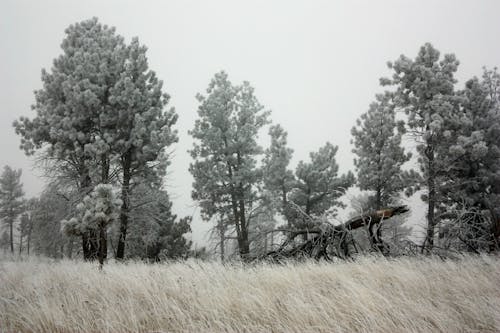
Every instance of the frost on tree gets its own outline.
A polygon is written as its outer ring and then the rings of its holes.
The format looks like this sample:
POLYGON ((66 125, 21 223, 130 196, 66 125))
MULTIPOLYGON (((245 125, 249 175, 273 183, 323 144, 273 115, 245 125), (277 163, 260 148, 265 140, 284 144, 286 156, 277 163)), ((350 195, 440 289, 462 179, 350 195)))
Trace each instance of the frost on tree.
MULTIPOLYGON (((66 176, 70 176, 75 179, 81 192, 88 193, 96 183, 109 181, 109 171, 111 140, 108 130, 115 125, 106 117, 111 107, 109 101, 110 89, 117 81, 124 65, 126 50, 123 38, 115 33, 115 29, 102 25, 95 18, 68 26, 65 32, 66 36, 61 45, 63 52, 54 62, 50 71, 42 70, 42 89, 35 92, 35 103, 32 107, 37 115, 32 119, 22 117, 13 124, 17 132, 21 137, 21 147, 29 155, 39 151, 66 176)), ((90 239, 96 239, 96 234, 82 234, 82 243, 84 258, 88 259, 97 256, 97 245, 90 243, 90 239)))
POLYGON ((202 216, 206 221, 220 213, 227 214, 236 232, 240 256, 245 259, 250 251, 248 223, 248 215, 250 207, 256 204, 259 198, 256 186, 262 182, 262 173, 257 164, 257 158, 263 153, 263 149, 256 143, 259 130, 268 123, 268 113, 260 104, 254 94, 254 90, 247 81, 238 86, 232 85, 226 73, 222 72, 216 74, 209 85, 206 96, 198 94, 197 98, 200 104, 198 108, 198 118, 195 123, 194 129, 190 131, 195 141, 190 153, 194 160, 191 164, 189 169, 194 178, 192 198, 200 203, 202 216))
POLYGON ((460 63, 453 54, 446 54, 441 60, 440 52, 428 43, 421 47, 415 59, 411 59, 403 55, 393 63, 388 64, 393 71, 393 77, 381 79, 382 85, 392 85, 396 88, 394 100, 397 107, 402 109, 407 115, 406 125, 409 133, 416 139, 419 165, 423 175, 423 185, 427 188, 427 193, 424 197, 428 204, 427 221, 427 233, 424 246, 431 250, 434 243, 436 219, 436 210, 440 202, 439 193, 442 172, 446 167, 445 156, 439 156, 440 147, 445 145, 446 122, 456 110, 458 101, 454 89, 456 81, 454 75, 460 63))
MULTIPOLYGON (((116 29, 100 24, 96 18, 69 26, 62 44, 63 54, 56 58, 50 71, 42 71, 43 88, 35 92, 35 106, 36 116, 32 119, 22 117, 14 123, 16 131, 21 137, 21 147, 28 154, 39 153, 41 157, 63 176, 75 179, 82 196, 90 192, 95 185, 101 183, 120 183, 122 204, 120 219, 121 228, 117 248, 117 258, 123 258, 130 210, 129 199, 135 183, 146 182, 157 185, 162 181, 168 161, 167 147, 177 141, 177 134, 172 128, 178 117, 172 108, 166 108, 170 97, 162 91, 162 82, 148 66, 145 47, 135 38, 128 45, 121 36, 114 33, 116 29)), ((81 234, 84 258, 88 259, 96 256, 97 244, 90 242, 97 237, 92 234, 81 234)))
POLYGON ((393 199, 400 192, 413 185, 419 177, 413 170, 405 171, 401 169, 402 165, 411 159, 411 153, 405 151, 401 144, 402 136, 405 131, 403 122, 396 122, 395 111, 395 106, 392 100, 392 94, 387 92, 376 96, 376 101, 371 104, 368 111, 361 116, 351 131, 353 137, 352 142, 354 146, 353 152, 356 156, 354 162, 357 173, 357 184, 361 190, 372 191, 373 195, 370 199, 371 203, 370 208, 378 210, 394 203, 393 199))
POLYGON ((289 199, 298 209, 294 209, 294 228, 311 228, 310 217, 315 218, 320 217, 328 211, 330 215, 336 215, 336 207, 344 207, 344 204, 339 200, 346 190, 354 184, 355 180, 354 175, 350 171, 346 174, 339 175, 338 172, 339 167, 336 161, 336 155, 338 147, 328 142, 316 152, 310 152, 310 162, 300 161, 296 168, 295 174, 296 178, 296 182, 289 195, 289 199))
POLYGON ((120 207, 122 203, 115 194, 111 185, 107 184, 98 184, 91 193, 91 194, 85 197, 82 202, 76 206, 75 216, 71 219, 62 221, 62 226, 64 231, 69 234, 80 235, 91 230, 96 231, 93 233, 99 235, 99 241, 98 258, 101 265, 102 265, 107 253, 107 246, 102 233, 106 233, 107 227, 112 223, 118 219, 120 207))
POLYGON ((473 78, 466 82, 464 90, 459 91, 460 103, 460 109, 449 120, 445 136, 448 147, 443 149, 443 155, 447 156, 446 162, 448 166, 445 175, 445 182, 441 189, 441 194, 446 205, 449 209, 447 215, 452 217, 457 223, 445 226, 441 236, 447 238, 456 236, 466 249, 476 252, 486 249, 493 250, 499 248, 500 224, 500 106, 499 94, 500 90, 500 76, 496 70, 485 70, 482 79, 473 78))
POLYGON ((292 157, 293 149, 289 148, 287 144, 287 132, 279 125, 270 126, 269 133, 271 140, 270 148, 266 149, 263 164, 264 188, 267 192, 273 205, 277 207, 278 212, 286 219, 289 229, 292 225, 291 217, 292 209, 288 203, 288 195, 295 184, 295 177, 292 170, 288 168, 292 157))
POLYGON ((9 227, 9 244, 11 253, 14 252, 13 230, 14 224, 17 218, 23 211, 23 199, 24 193, 20 179, 22 173, 22 169, 16 170, 13 169, 9 166, 5 166, 0 178, 0 219, 9 227))

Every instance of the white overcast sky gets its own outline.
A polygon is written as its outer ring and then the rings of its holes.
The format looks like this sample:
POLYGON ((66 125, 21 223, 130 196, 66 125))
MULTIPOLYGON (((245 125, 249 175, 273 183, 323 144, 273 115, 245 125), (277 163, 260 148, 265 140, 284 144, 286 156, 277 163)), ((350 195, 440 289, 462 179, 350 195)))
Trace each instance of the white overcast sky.
MULTIPOLYGON (((18 149, 19 141, 12 128, 12 121, 20 116, 34 116, 29 106, 34 102, 33 90, 41 87, 40 72, 42 68, 50 69, 53 59, 61 53, 60 46, 66 26, 96 16, 104 23, 115 27, 128 40, 136 35, 147 46, 150 66, 164 82, 165 91, 172 96, 171 103, 179 114, 178 128, 181 141, 176 145, 167 185, 173 198, 175 211, 181 216, 195 214, 195 207, 190 198, 192 178, 187 170, 190 160, 187 151, 193 143, 187 133, 192 127, 197 115, 196 93, 204 91, 215 72, 225 70, 234 84, 246 79, 255 87, 257 97, 272 113, 272 120, 283 125, 288 132, 290 145, 295 151, 293 164, 308 157, 309 152, 317 149, 327 141, 339 146, 338 161, 343 172, 353 169, 350 139, 350 130, 356 118, 366 111, 375 94, 383 90, 378 83, 380 77, 388 75, 386 63, 402 54, 414 57, 422 44, 429 41, 443 53, 455 53, 461 63, 457 77, 461 82, 474 75, 480 75, 483 66, 492 67, 500 65, 500 1, 233 1, 18 1, 0 0, 0 167, 7 164, 22 169, 25 189, 29 196, 37 195, 43 189, 43 181, 29 159, 18 149)), ((209 226, 195 215, 193 240, 199 241, 209 226)))

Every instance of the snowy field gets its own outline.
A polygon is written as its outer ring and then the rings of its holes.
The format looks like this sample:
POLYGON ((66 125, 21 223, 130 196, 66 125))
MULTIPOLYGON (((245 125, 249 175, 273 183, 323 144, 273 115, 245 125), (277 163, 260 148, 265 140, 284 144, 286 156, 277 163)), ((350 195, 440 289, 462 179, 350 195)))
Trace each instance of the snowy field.
POLYGON ((353 262, 292 264, 279 266, 259 264, 247 266, 189 261, 182 263, 147 265, 142 263, 108 264, 100 272, 95 264, 70 261, 51 262, 44 260, 15 261, 4 259, 0 262, 0 332, 252 332, 500 332, 500 259, 492 257, 466 257, 457 261, 443 261, 437 258, 414 258, 390 260, 370 257, 353 262))

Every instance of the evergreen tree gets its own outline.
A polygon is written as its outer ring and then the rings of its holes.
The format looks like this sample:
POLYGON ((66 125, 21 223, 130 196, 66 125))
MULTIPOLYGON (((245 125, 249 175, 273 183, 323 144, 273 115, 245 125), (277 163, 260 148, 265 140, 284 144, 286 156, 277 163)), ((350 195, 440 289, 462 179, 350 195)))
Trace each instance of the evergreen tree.
POLYGON ((9 166, 5 166, 0 178, 0 217, 9 229, 9 241, 11 253, 14 253, 13 230, 14 224, 17 218, 23 212, 23 199, 24 193, 22 187, 21 179, 22 169, 14 170, 9 166))
POLYGON ((110 91, 110 101, 114 111, 108 114, 110 123, 115 124, 115 131, 111 135, 113 149, 117 152, 122 173, 121 181, 122 189, 122 206, 120 216, 120 233, 118 241, 116 257, 120 259, 124 258, 126 240, 130 209, 130 196, 135 185, 144 182, 160 184, 165 173, 168 162, 166 148, 178 140, 177 132, 172 129, 177 120, 177 115, 173 108, 165 109, 171 97, 162 91, 163 82, 157 78, 155 72, 148 68, 146 53, 147 48, 139 44, 138 39, 133 39, 131 43, 127 48, 127 56, 124 69, 115 85, 110 91))
POLYGON ((418 159, 423 175, 423 182, 427 189, 427 193, 424 198, 428 204, 427 221, 427 232, 424 245, 430 250, 434 243, 435 226, 437 222, 435 214, 440 201, 439 196, 439 187, 442 181, 441 177, 446 167, 445 158, 438 155, 439 147, 445 144, 446 123, 457 109, 457 99, 454 89, 455 80, 454 75, 458 67, 459 63, 453 54, 448 54, 440 61, 440 52, 428 43, 421 47, 417 57, 413 60, 403 55, 393 63, 388 64, 393 70, 393 75, 391 79, 382 79, 381 84, 386 85, 394 85, 396 88, 394 101, 397 107, 401 108, 408 115, 407 126, 409 133, 415 137, 417 144, 418 159))
MULTIPOLYGON (((36 111, 36 117, 30 119, 22 117, 13 124, 17 132, 21 137, 21 147, 29 155, 44 148, 45 157, 66 168, 77 177, 79 187, 83 195, 89 193, 95 184, 109 182, 112 137, 110 131, 115 129, 115 123, 110 120, 108 116, 112 107, 110 101, 110 92, 119 78, 124 66, 126 57, 126 48, 123 38, 115 33, 115 29, 99 23, 97 18, 70 25, 65 31, 66 36, 61 45, 63 54, 56 58, 50 72, 42 70, 43 88, 35 92, 35 104, 32 108, 36 111)), ((81 235, 84 257, 88 259, 97 256, 98 244, 90 242, 97 236, 85 233, 81 235)))
MULTIPOLYGON (((136 38, 127 46, 123 38, 115 33, 115 29, 102 25, 95 18, 70 26, 66 31, 66 36, 62 44, 63 54, 55 60, 51 72, 42 71, 43 88, 35 93, 36 103, 33 107, 38 114, 34 119, 22 118, 14 123, 17 132, 21 137, 21 146, 28 155, 45 148, 42 157, 55 162, 57 169, 77 178, 82 197, 91 192, 96 184, 120 183, 122 200, 120 220, 121 226, 116 257, 123 259, 130 211, 129 199, 134 183, 144 180, 161 182, 168 160, 165 148, 177 140, 176 132, 171 129, 177 118, 173 109, 164 110, 170 97, 162 92, 162 83, 148 67, 145 47, 139 44, 136 38)), ((96 257, 99 246, 96 241, 95 229, 81 234, 84 257, 88 259, 96 257)), ((106 233, 103 239, 98 242, 107 242, 106 233)))
POLYGON ((408 172, 403 172, 400 167, 411 158, 411 153, 406 153, 401 145, 401 139, 404 132, 404 124, 396 122, 394 106, 390 92, 376 97, 376 101, 371 104, 367 113, 363 114, 357 121, 357 126, 352 128, 351 132, 353 137, 352 142, 355 147, 353 151, 357 157, 354 161, 357 172, 357 183, 361 190, 373 191, 374 195, 371 199, 373 208, 378 210, 390 204, 395 195, 410 186, 409 180, 417 177, 416 173, 412 170, 408 172))
POLYGON ((50 182, 39 196, 38 202, 35 206, 32 212, 33 225, 32 236, 32 247, 35 254, 55 258, 60 258, 67 255, 71 258, 73 247, 73 239, 62 232, 61 227, 61 221, 70 217, 73 212, 72 201, 60 187, 56 182, 50 182))
POLYGON ((34 224, 34 220, 33 213, 35 209, 38 204, 38 198, 31 198, 25 202, 24 208, 24 212, 21 216, 19 227, 19 239, 20 237, 19 251, 21 255, 23 248, 23 240, 27 241, 26 242, 26 248, 28 256, 30 251, 31 238, 34 224))
POLYGON ((273 202, 278 202, 278 210, 287 221, 289 227, 291 227, 290 214, 290 209, 287 197, 295 183, 295 178, 292 170, 288 168, 292 156, 293 150, 287 146, 287 132, 279 125, 275 125, 270 128, 269 133, 271 140, 270 147, 265 152, 265 156, 263 162, 264 182, 264 186, 270 195, 273 202))
POLYGON ((134 207, 130 216, 131 225, 130 232, 130 237, 127 243, 127 257, 132 258, 146 258, 152 261, 158 261, 164 259, 169 259, 184 258, 188 255, 191 244, 184 235, 190 232, 190 217, 178 218, 172 211, 172 203, 166 191, 141 185, 137 187, 131 197, 131 207, 134 207))
POLYGON ((76 210, 76 216, 68 220, 64 220, 61 222, 63 230, 68 234, 79 235, 90 229, 95 230, 99 235, 99 246, 98 255, 99 263, 102 268, 107 251, 107 245, 103 234, 106 233, 108 226, 115 221, 118 220, 120 207, 122 203, 116 196, 111 185, 107 184, 98 184, 91 193, 91 194, 85 197, 82 202, 77 205, 76 210))
POLYGON ((448 200, 447 205, 456 209, 478 211, 487 210, 489 213, 490 229, 482 224, 484 220, 479 214, 473 214, 477 219, 473 222, 478 224, 473 227, 478 231, 483 229, 483 233, 491 234, 489 247, 498 248, 498 239, 500 235, 499 223, 500 189, 500 109, 498 94, 500 87, 500 76, 496 70, 490 71, 485 71, 482 81, 475 77, 467 82, 464 90, 460 91, 461 103, 460 111, 450 121, 450 125, 445 135, 449 146, 443 148, 443 154, 447 154, 447 163, 446 182, 442 189, 442 196, 448 200))
POLYGON ((334 216, 337 207, 344 207, 344 205, 339 199, 345 192, 350 187, 354 184, 355 180, 354 176, 350 171, 346 174, 338 175, 338 165, 335 157, 338 147, 328 142, 316 152, 310 153, 310 162, 300 161, 296 169, 295 174, 297 181, 295 186, 290 193, 290 200, 302 210, 302 212, 295 212, 295 227, 310 227, 308 217, 319 217, 328 211, 334 216))
POLYGON ((246 82, 239 86, 233 86, 224 72, 215 74, 207 90, 207 97, 198 94, 197 98, 200 103, 198 110, 199 119, 196 120, 194 128, 190 133, 195 140, 191 154, 194 160, 189 167, 194 178, 192 198, 200 203, 202 216, 205 220, 209 220, 216 214, 222 210, 228 212, 236 232, 240 256, 245 259, 250 252, 247 214, 251 206, 256 204, 259 199, 257 187, 262 181, 262 172, 257 166, 257 157, 263 153, 263 149, 256 142, 259 130, 268 122, 268 112, 264 111, 254 94, 254 89, 246 82))

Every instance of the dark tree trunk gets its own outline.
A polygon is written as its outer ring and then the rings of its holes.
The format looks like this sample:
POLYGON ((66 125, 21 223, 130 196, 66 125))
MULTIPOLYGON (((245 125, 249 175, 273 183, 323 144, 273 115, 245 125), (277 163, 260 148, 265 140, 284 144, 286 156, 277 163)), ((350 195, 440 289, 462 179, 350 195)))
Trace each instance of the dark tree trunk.
MULTIPOLYGON (((104 261, 107 257, 107 234, 106 225, 101 221, 98 226, 97 236, 98 242, 97 246, 98 254, 97 252, 100 267, 102 268, 104 261)), ((107 154, 102 154, 101 159, 101 184, 105 184, 109 183, 109 162, 107 154)))
POLYGON ((27 241, 27 254, 29 257, 30 251, 31 236, 32 232, 33 226, 33 221, 31 215, 30 217, 30 223, 28 228, 27 241))
POLYGON ((89 246, 88 233, 84 233, 81 235, 82 239, 82 245, 83 257, 85 261, 91 260, 90 259, 90 250, 89 246))
POLYGON ((23 237, 21 232, 20 236, 19 251, 19 255, 21 255, 22 251, 22 245, 23 237))
POLYGON ((71 259, 72 257, 73 250, 74 244, 74 238, 72 237, 71 236, 68 244, 67 253, 68 258, 71 259))
POLYGON ((224 262, 225 258, 225 229, 226 229, 224 225, 223 217, 221 216, 219 224, 219 228, 220 244, 220 256, 221 262, 224 262))
MULTIPOLYGON (((98 249, 95 231, 89 230, 83 232, 81 236, 82 240, 82 246, 83 258, 87 261, 91 261, 97 259, 98 255, 98 249)), ((79 172, 80 174, 80 190, 83 195, 88 194, 92 185, 92 182, 89 173, 89 171, 85 164, 85 161, 82 161, 79 172)))
POLYGON ((13 222, 12 220, 9 224, 10 236, 10 245, 12 255, 14 253, 13 236, 13 222))
POLYGON ((116 258, 120 260, 124 258, 125 250, 125 244, 127 233, 128 223, 129 219, 130 201, 129 197, 130 193, 131 167, 131 151, 128 151, 122 159, 123 174, 122 195, 122 203, 120 215, 120 233, 118 241, 116 254, 116 258))
POLYGON ((99 251, 98 255, 99 263, 100 268, 102 269, 104 263, 104 259, 106 258, 107 247, 106 240, 106 231, 105 226, 103 222, 100 222, 99 229, 99 251))
MULTIPOLYGON (((380 252, 383 252, 384 246, 382 239, 381 231, 381 227, 379 222, 374 223, 374 222, 370 220, 368 229, 369 233, 370 242, 373 250, 380 252)), ((382 200, 381 189, 377 188, 375 195, 375 208, 378 212, 382 207, 382 200)))
MULTIPOLYGON (((240 220, 241 232, 242 246, 240 249, 240 255, 243 260, 249 259, 248 258, 248 256, 250 252, 249 246, 248 235, 248 228, 246 222, 245 212, 244 199, 241 198, 239 201, 240 220)), ((241 196, 243 196, 243 193, 241 193, 241 196)), ((239 190, 242 192, 242 189, 239 190)))
POLYGON ((98 259, 99 246, 98 239, 98 234, 97 230, 90 230, 89 232, 89 236, 88 240, 89 244, 89 260, 93 261, 98 259))
POLYGON ((427 181, 428 191, 428 212, 427 217, 428 221, 426 237, 424 245, 422 248, 422 252, 425 248, 429 253, 432 249, 434 244, 434 239, 435 217, 436 192, 435 183, 435 177, 434 152, 432 147, 428 146, 426 150, 426 156, 428 160, 428 177, 427 181))

